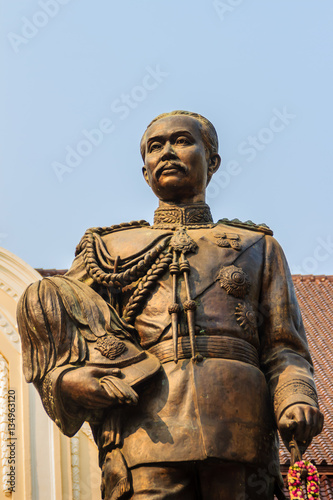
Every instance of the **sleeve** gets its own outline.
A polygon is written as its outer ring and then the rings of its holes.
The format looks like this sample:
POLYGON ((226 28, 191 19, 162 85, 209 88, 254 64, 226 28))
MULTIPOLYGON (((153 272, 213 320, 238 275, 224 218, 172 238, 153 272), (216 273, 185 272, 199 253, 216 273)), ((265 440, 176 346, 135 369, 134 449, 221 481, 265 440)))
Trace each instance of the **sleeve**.
POLYGON ((88 420, 88 413, 82 408, 77 408, 66 406, 63 401, 61 395, 61 382, 64 375, 70 370, 76 369, 70 365, 59 367, 48 372, 42 381, 34 383, 34 384, 40 395, 44 408, 48 415, 65 435, 71 437, 78 432, 85 420, 88 420))
POLYGON ((260 316, 260 326, 259 330, 261 350, 261 363, 262 369, 265 374, 272 398, 275 416, 277 422, 285 409, 294 404, 307 404, 318 407, 317 395, 313 375, 313 367, 301 315, 288 265, 282 249, 274 238, 266 236, 266 240, 260 304, 259 308, 260 316))
POLYGON ((70 268, 65 275, 66 276, 70 278, 73 278, 86 284, 91 287, 94 285, 94 282, 87 272, 84 262, 83 254, 82 250, 75 258, 70 268))

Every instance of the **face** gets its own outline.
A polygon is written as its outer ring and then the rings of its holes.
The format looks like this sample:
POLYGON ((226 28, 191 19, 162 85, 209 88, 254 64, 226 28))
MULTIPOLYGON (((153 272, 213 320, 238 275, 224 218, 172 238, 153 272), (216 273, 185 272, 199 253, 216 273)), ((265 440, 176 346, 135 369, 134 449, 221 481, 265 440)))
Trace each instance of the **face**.
POLYGON ((181 115, 171 115, 156 122, 148 128, 146 135, 144 176, 153 191, 161 201, 183 203, 191 203, 205 200, 205 189, 213 173, 217 170, 220 161, 219 156, 215 154, 209 157, 204 145, 201 134, 201 124, 193 117, 181 115))

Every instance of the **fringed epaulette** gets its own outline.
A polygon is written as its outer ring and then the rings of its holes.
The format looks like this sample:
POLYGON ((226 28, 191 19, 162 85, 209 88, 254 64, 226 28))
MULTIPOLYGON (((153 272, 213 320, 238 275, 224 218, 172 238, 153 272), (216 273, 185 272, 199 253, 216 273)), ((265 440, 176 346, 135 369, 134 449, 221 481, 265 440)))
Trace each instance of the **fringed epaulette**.
POLYGON ((146 226, 151 226, 148 222, 144 220, 140 220, 138 221, 133 221, 126 223, 122 223, 115 225, 103 227, 94 227, 87 229, 85 234, 81 239, 78 245, 76 246, 75 255, 76 256, 81 252, 83 248, 82 244, 84 243, 86 239, 87 233, 94 233, 100 236, 104 236, 113 232, 141 227, 146 226))
POLYGON ((128 323, 132 323, 141 307, 160 277, 165 273, 173 259, 173 254, 167 249, 173 232, 168 232, 157 234, 154 240, 139 253, 123 259, 118 255, 110 255, 108 247, 103 237, 109 234, 125 230, 150 226, 148 222, 141 220, 107 227, 88 229, 82 239, 77 249, 83 262, 87 275, 99 286, 106 287, 113 297, 121 292, 123 288, 131 285, 135 288, 126 306, 122 311, 122 319, 128 323), (140 280, 140 287, 134 284, 140 280))
POLYGON ((226 218, 218 220, 218 223, 237 227, 264 233, 268 235, 273 235, 273 231, 264 223, 256 224, 253 221, 249 220, 243 222, 236 218, 230 220, 226 218))

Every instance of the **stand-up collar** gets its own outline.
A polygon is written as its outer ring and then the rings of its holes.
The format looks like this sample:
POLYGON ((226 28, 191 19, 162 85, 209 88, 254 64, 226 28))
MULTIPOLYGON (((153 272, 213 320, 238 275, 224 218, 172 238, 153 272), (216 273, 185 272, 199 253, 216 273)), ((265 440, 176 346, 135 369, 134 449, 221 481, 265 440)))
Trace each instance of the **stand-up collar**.
POLYGON ((184 226, 199 226, 211 224, 213 223, 213 221, 209 206, 204 203, 197 203, 199 204, 181 205, 170 205, 163 207, 159 207, 154 213, 154 227, 166 227, 183 225, 184 226))

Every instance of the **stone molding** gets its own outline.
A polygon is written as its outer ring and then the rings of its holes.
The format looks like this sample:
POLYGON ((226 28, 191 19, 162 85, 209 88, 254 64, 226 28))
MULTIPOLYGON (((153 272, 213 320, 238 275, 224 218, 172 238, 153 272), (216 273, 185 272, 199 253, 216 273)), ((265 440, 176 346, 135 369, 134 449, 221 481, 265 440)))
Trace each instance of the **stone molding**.
POLYGON ((72 482, 72 488, 73 500, 80 500, 81 496, 80 491, 80 471, 79 448, 79 436, 75 436, 71 438, 71 460, 72 482))
POLYGON ((21 295, 28 285, 33 282, 41 279, 41 275, 34 269, 21 259, 2 247, 0 247, 0 290, 6 294, 12 306, 10 307, 11 311, 3 308, 5 307, 0 308, 0 331, 10 342, 19 353, 20 351, 20 344, 14 317, 15 318, 16 305, 21 295))
POLYGON ((9 435, 8 434, 8 364, 4 357, 0 353, 0 438, 2 474, 1 475, 1 489, 4 495, 10 495, 7 482, 8 477, 10 477, 6 475, 10 472, 10 467, 8 463, 8 447, 7 447, 9 435))

